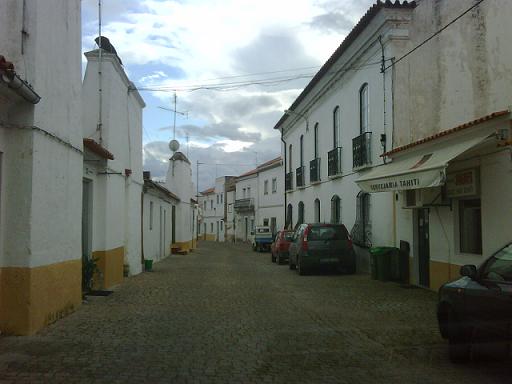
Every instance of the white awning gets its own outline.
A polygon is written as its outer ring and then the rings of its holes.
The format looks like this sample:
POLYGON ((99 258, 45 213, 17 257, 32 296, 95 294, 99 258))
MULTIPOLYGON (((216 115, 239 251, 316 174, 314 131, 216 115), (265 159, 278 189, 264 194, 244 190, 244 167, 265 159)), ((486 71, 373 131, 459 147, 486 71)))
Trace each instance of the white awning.
POLYGON ((426 188, 444 185, 446 177, 446 169, 449 162, 468 150, 480 144, 495 135, 486 130, 470 137, 459 137, 457 141, 451 140, 425 146, 420 146, 406 154, 393 158, 393 162, 372 168, 369 172, 360 177, 356 182, 361 189, 366 192, 380 192, 426 188))

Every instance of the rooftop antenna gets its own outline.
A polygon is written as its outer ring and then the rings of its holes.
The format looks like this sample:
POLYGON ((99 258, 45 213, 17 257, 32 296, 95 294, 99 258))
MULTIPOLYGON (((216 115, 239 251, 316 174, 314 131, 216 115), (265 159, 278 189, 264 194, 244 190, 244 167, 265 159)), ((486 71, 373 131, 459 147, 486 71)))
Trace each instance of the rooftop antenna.
POLYGON ((99 50, 98 73, 98 89, 99 103, 98 118, 97 131, 99 131, 99 140, 102 145, 102 37, 101 39, 102 33, 102 1, 98 0, 98 29, 99 37, 98 42, 99 50))
POLYGON ((175 91, 173 98, 174 106, 174 108, 168 108, 160 106, 157 107, 161 109, 168 111, 173 112, 173 140, 177 139, 176 138, 176 114, 179 114, 188 118, 188 111, 178 111, 176 108, 177 100, 177 96, 175 91))

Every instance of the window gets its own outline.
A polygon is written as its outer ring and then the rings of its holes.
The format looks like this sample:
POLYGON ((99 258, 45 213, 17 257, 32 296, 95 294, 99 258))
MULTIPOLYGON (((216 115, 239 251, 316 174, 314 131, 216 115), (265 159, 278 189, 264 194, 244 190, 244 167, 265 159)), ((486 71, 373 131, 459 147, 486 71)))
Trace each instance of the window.
POLYGON ((211 226, 211 233, 215 232, 214 231, 214 225, 212 221, 211 226))
POLYGON ((268 180, 265 180, 264 183, 264 194, 268 194, 268 180))
POLYGON ((221 193, 220 196, 220 203, 223 204, 223 193, 221 193))
POLYGON ((368 83, 364 83, 360 89, 359 94, 359 99, 360 121, 360 134, 363 134, 364 132, 368 132, 369 126, 369 106, 368 83))
POLYGON ((334 195, 331 200, 331 223, 341 223, 341 200, 338 195, 334 195))
POLYGON ((269 220, 270 219, 266 218, 264 219, 263 220, 263 226, 268 226, 269 224, 269 220))
POLYGON ((207 203, 205 199, 204 204, 204 209, 206 212, 206 209, 207 203))
POLYGON ((300 165, 302 168, 303 164, 303 141, 304 137, 302 134, 300 137, 300 165))
POLYGON ((298 205, 298 218, 297 225, 303 224, 304 222, 304 204, 301 200, 298 205))
POLYGON ((223 231, 223 221, 220 221, 220 230, 223 231))
POLYGON ((277 178, 273 178, 272 181, 272 193, 276 193, 277 191, 277 178))
POLYGON ((250 198, 251 196, 251 188, 249 187, 247 187, 247 197, 250 198))
POLYGON ((459 221, 460 243, 460 251, 463 253, 482 254, 482 239, 481 216, 481 199, 474 199, 470 200, 459 200, 459 221))
POLYGON ((314 203, 315 217, 315 222, 318 223, 319 223, 321 219, 320 216, 320 200, 317 198, 314 203))
POLYGON ((153 228, 153 218, 154 214, 153 209, 154 209, 152 200, 151 202, 150 200, 150 204, 149 221, 149 229, 152 230, 153 228))
POLYGON ((319 124, 317 122, 314 127, 314 157, 315 159, 318 158, 318 128, 319 124))
POLYGON ((358 194, 356 200, 356 219, 353 227, 351 233, 354 243, 360 246, 365 247, 372 247, 371 238, 371 232, 370 209, 370 194, 361 191, 358 194))
POLYGON ((333 148, 337 148, 339 145, 339 127, 340 123, 339 118, 340 113, 339 110, 339 106, 336 106, 333 112, 333 148))
POLYGON ((251 219, 251 231, 254 231, 255 227, 255 223, 254 219, 251 219))
POLYGON ((293 225, 293 219, 292 215, 293 213, 293 209, 292 204, 288 204, 287 208, 286 219, 286 228, 287 228, 291 229, 293 225))
POLYGON ((212 210, 213 208, 213 198, 211 201, 210 199, 210 204, 212 210))
POLYGON ((292 154, 292 146, 290 143, 289 148, 288 160, 289 162, 289 171, 290 173, 293 169, 292 154))
POLYGON ((246 188, 243 188, 243 198, 246 198, 246 188))

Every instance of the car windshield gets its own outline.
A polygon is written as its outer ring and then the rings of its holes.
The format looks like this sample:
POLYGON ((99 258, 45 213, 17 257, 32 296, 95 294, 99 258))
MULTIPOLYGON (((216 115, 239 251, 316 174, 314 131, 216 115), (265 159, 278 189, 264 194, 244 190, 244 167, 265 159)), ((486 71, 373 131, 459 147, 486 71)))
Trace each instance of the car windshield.
POLYGON ((308 241, 333 240, 344 240, 348 238, 342 226, 312 226, 308 234, 308 241))
POLYGON ((482 272, 482 278, 497 281, 505 281, 512 282, 512 244, 505 247, 492 256, 489 260, 485 265, 482 272))

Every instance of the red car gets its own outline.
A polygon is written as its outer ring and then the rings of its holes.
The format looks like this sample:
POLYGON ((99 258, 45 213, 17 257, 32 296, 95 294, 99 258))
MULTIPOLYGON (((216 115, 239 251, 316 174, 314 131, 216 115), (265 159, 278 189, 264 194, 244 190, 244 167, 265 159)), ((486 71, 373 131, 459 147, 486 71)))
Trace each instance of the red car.
POLYGON ((290 230, 280 230, 277 234, 271 246, 271 261, 280 264, 282 264, 289 259, 289 248, 294 232, 290 230))

